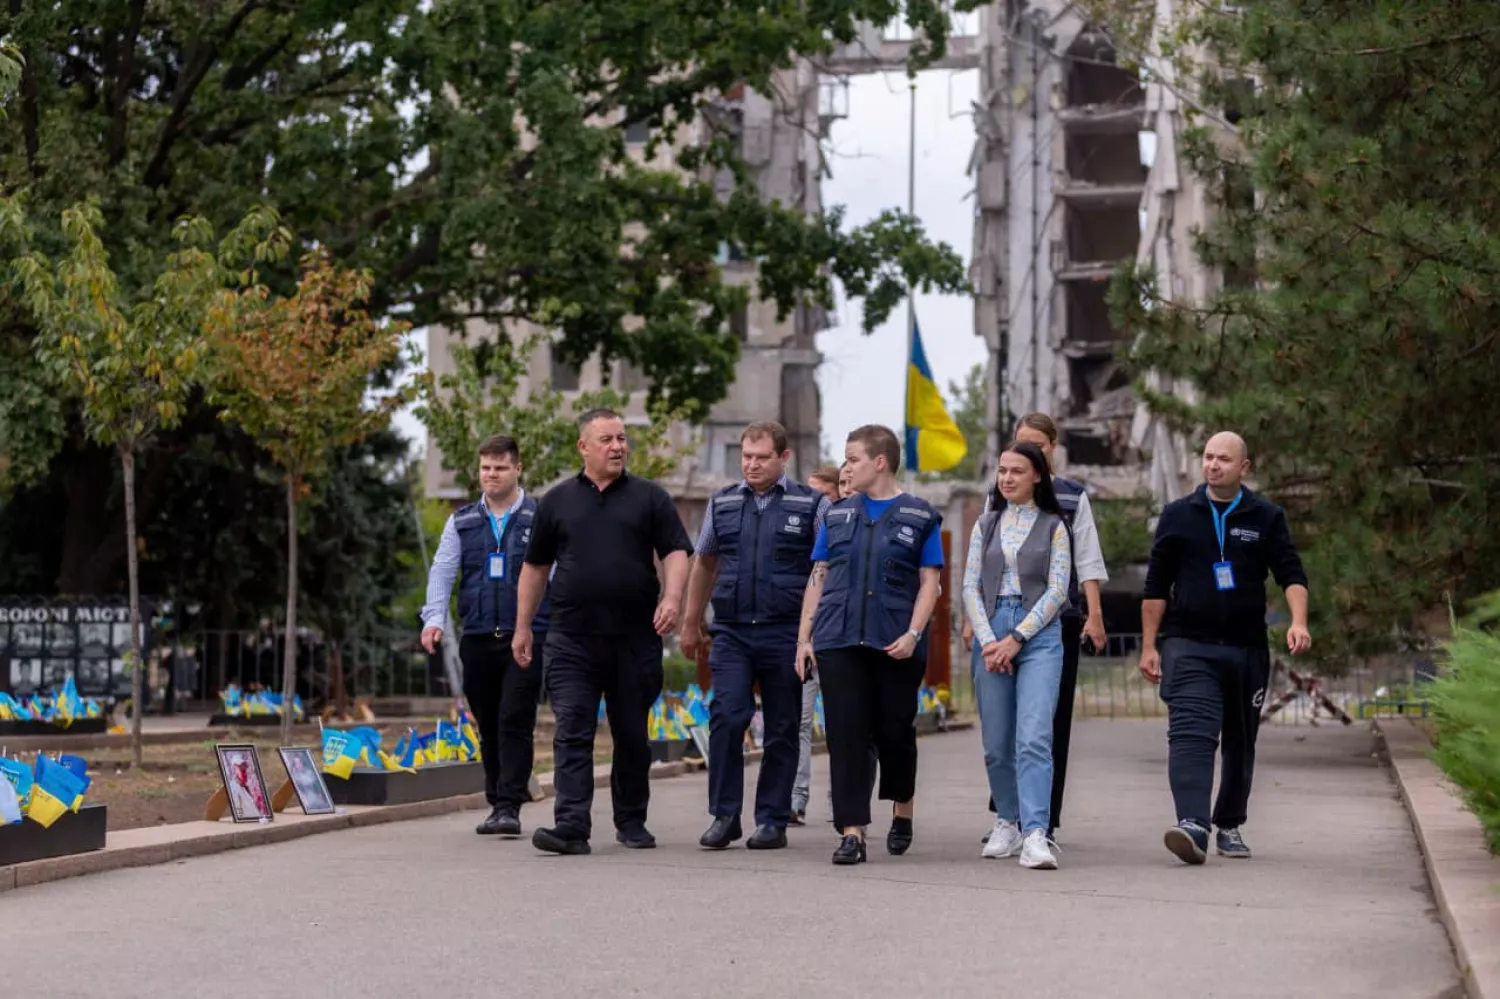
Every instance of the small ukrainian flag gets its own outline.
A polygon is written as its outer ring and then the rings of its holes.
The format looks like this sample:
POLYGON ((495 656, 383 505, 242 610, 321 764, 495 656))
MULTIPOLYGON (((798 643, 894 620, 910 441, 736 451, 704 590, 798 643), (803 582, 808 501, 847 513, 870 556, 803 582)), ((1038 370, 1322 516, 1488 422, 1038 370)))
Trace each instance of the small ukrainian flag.
POLYGON ((967 455, 967 445, 962 432, 949 413, 926 359, 919 329, 914 318, 911 336, 911 350, 906 382, 905 443, 907 467, 913 472, 942 472, 956 467, 967 455))

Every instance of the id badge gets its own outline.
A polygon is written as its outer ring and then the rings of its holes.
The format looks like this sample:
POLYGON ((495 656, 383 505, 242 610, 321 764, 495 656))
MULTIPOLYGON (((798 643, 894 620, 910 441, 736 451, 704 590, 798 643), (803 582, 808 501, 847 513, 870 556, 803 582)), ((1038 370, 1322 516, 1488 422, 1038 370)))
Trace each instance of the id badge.
POLYGON ((491 580, 503 580, 505 577, 505 557, 503 553, 495 552, 488 555, 488 578, 491 580))
POLYGON ((1216 584, 1219 591, 1229 591, 1235 589, 1235 583, 1232 565, 1229 561, 1214 563, 1213 567, 1216 584))

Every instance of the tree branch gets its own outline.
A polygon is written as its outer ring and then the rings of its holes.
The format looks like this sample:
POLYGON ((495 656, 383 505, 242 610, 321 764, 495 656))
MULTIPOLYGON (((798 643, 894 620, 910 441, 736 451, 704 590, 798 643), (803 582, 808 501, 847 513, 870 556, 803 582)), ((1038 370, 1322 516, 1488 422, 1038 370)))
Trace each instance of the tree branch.
POLYGON ((124 158, 126 151, 130 86, 133 77, 137 41, 145 12, 146 0, 131 0, 126 26, 117 41, 119 48, 111 70, 113 81, 110 91, 108 109, 110 120, 107 148, 108 160, 111 166, 117 166, 124 158))
POLYGON ((1500 27, 1492 27, 1444 36, 1440 36, 1397 45, 1363 48, 1351 50, 1312 50, 1319 55, 1328 56, 1370 56, 1401 53, 1445 45, 1477 40, 1500 32, 1500 27))
POLYGON ((174 94, 172 109, 160 129, 155 151, 143 175, 143 184, 150 189, 159 188, 165 182, 167 161, 174 143, 181 133, 188 106, 197 90, 212 68, 222 45, 233 37, 251 13, 260 6, 262 0, 246 0, 230 18, 219 38, 212 40, 201 39, 194 46, 185 71, 174 94))
POLYGON ((230 67, 225 74, 220 88, 226 93, 241 90, 273 61, 297 36, 295 32, 287 32, 282 37, 265 48, 247 63, 230 67))

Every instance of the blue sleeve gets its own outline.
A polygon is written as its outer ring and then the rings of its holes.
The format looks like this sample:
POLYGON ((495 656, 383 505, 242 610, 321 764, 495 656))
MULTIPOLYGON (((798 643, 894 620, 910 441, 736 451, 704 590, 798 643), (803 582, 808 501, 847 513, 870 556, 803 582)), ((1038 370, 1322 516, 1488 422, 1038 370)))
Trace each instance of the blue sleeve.
POLYGON ((931 567, 943 567, 945 563, 945 555, 940 524, 935 524, 930 531, 924 543, 919 564, 922 568, 931 567))
POLYGON ((826 524, 819 523, 817 533, 810 559, 814 562, 827 561, 828 555, 827 533, 826 524))

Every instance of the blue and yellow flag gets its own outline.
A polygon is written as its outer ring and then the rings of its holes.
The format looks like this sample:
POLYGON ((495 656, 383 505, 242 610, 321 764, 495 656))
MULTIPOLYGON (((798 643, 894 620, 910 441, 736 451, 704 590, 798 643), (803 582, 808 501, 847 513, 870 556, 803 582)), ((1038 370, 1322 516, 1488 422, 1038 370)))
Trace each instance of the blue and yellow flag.
POLYGON ((967 452, 964 436, 949 413, 926 359, 919 328, 913 320, 911 350, 906 382, 905 443, 907 467, 913 472, 938 472, 952 469, 963 460, 967 452))

